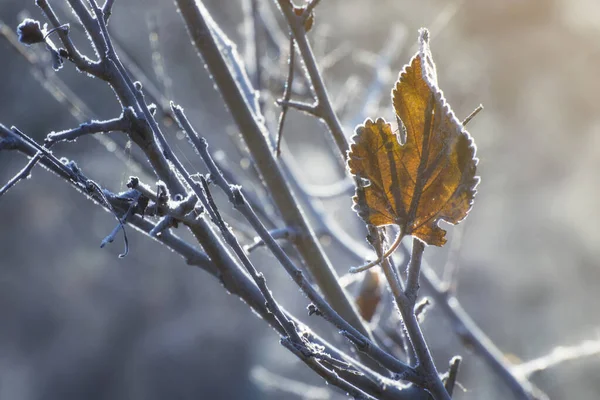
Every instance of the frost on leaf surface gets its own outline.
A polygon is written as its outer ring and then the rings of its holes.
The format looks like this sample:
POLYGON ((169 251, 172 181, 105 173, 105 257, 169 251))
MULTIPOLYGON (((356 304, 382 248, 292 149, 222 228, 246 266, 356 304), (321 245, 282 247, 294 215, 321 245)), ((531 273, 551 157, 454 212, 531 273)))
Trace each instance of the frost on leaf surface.
POLYGON ((476 148, 472 138, 454 114, 438 86, 436 70, 429 46, 428 30, 422 29, 419 36, 420 49, 401 73, 392 92, 393 106, 400 125, 398 131, 406 133, 406 141, 402 144, 400 137, 392 129, 391 124, 380 118, 375 121, 367 119, 364 124, 357 127, 348 156, 348 169, 362 183, 356 189, 353 208, 367 224, 378 226, 394 224, 400 226, 405 235, 411 235, 430 245, 442 246, 446 242, 445 231, 438 226, 440 219, 455 225, 464 219, 472 206, 479 179, 476 175, 476 148))

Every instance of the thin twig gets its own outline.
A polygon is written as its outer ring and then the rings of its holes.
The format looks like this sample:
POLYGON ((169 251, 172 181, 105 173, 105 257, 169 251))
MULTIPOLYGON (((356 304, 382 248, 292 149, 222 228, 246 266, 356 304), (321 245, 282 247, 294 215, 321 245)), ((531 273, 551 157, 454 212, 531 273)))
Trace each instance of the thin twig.
POLYGON ((3 195, 20 181, 26 179, 30 176, 31 171, 36 164, 43 156, 43 152, 37 152, 28 162, 22 170, 20 171, 3 186, 0 190, 0 197, 3 195))
POLYGON ((512 368, 514 372, 517 376, 521 376, 528 378, 538 372, 552 368, 566 362, 582 359, 586 357, 594 357, 600 355, 600 340, 587 340, 573 346, 558 346, 554 348, 547 354, 529 361, 524 362, 512 368))
POLYGON ((320 118, 319 109, 317 104, 313 104, 297 101, 281 99, 278 99, 277 102, 280 106, 288 108, 293 108, 306 113, 320 118))
MULTIPOLYGON (((284 227, 286 228, 277 229, 269 231, 269 234, 275 239, 279 240, 284 239, 293 241, 296 234, 294 230, 288 227, 284 227)), ((249 253, 262 246, 265 246, 265 242, 260 237, 256 237, 253 243, 244 247, 245 251, 249 253)))
POLYGON ((462 121, 462 125, 465 126, 481 111, 482 111, 484 107, 483 106, 481 103, 473 112, 462 121))
POLYGON ((429 298, 425 297, 415 304, 414 311, 415 316, 416 316, 418 321, 421 322, 424 320, 427 311, 431 305, 431 302, 429 298))
POLYGON ((229 245, 261 291, 265 299, 268 311, 272 313, 283 328, 289 338, 296 343, 301 344, 302 340, 297 332, 296 328, 282 311, 278 303, 274 298, 270 290, 268 289, 264 275, 258 272, 250 260, 235 236, 231 231, 223 219, 213 199, 207 182, 203 176, 200 177, 202 187, 206 195, 208 210, 214 222, 219 229, 225 241, 229 245))
POLYGON ((288 76, 285 83, 284 92, 282 100, 282 103, 277 103, 281 105, 282 109, 278 122, 276 145, 276 156, 279 156, 281 152, 281 142, 283 134, 283 128, 289 105, 283 103, 289 103, 291 98, 294 73, 295 55, 295 49, 294 40, 291 36, 289 40, 290 44, 289 49, 288 72, 288 76))
MULTIPOLYGON (((10 44, 31 66, 30 70, 31 74, 40 84, 43 89, 58 102, 63 105, 76 120, 81 122, 92 119, 93 114, 92 110, 54 73, 48 74, 40 58, 34 52, 26 51, 18 41, 16 34, 0 20, 0 33, 10 44)), ((137 153, 126 155, 124 150, 126 146, 126 141, 118 137, 111 137, 104 135, 94 135, 94 138, 107 148, 113 147, 122 150, 115 153, 117 157, 134 170, 142 171, 152 177, 153 172, 147 162, 137 153)))
MULTIPOLYGON (((313 53, 307 38, 303 17, 297 16, 290 1, 284 0, 277 0, 292 32, 308 74, 317 102, 318 114, 322 120, 326 123, 343 158, 348 150, 348 143, 341 124, 334 110, 327 91, 320 73, 313 53)), ((307 13, 310 6, 315 7, 317 2, 312 1, 307 7, 307 13)))
POLYGON ((125 108, 124 112, 118 117, 113 119, 102 121, 97 121, 93 120, 90 122, 80 124, 77 128, 67 130, 58 132, 52 132, 47 135, 45 143, 52 144, 62 141, 74 141, 78 138, 85 135, 100 133, 107 133, 113 131, 118 131, 127 132, 131 126, 131 121, 134 116, 132 108, 125 108))

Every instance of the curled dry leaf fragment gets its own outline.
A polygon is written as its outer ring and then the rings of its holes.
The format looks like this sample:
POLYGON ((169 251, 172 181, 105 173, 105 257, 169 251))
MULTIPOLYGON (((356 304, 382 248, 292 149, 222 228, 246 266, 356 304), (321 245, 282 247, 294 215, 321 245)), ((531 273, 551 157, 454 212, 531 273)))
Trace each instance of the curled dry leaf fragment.
POLYGON ((452 111, 438 86, 436 70, 429 47, 428 31, 423 28, 420 32, 420 49, 401 73, 392 93, 393 106, 400 125, 399 131, 406 135, 404 140, 394 133, 390 124, 380 118, 375 121, 368 119, 357 128, 348 156, 348 169, 362 183, 356 189, 353 208, 366 223, 375 226, 398 225, 403 235, 411 235, 430 245, 442 246, 446 242, 445 231, 438 226, 440 219, 455 225, 464 219, 472 206, 479 178, 475 175, 478 160, 475 156, 476 148, 472 138, 452 111))
POLYGON ((362 318, 369 322, 371 322, 377 310, 382 298, 382 288, 380 275, 379 271, 374 270, 370 270, 365 275, 362 281, 357 295, 355 301, 360 314, 362 318))
MULTIPOLYGON (((310 14, 308 15, 304 21, 304 27, 306 32, 309 32, 312 28, 314 24, 314 10, 311 10, 310 14)), ((294 13, 299 17, 303 16, 306 10, 306 7, 296 7, 296 5, 293 9, 294 13)))

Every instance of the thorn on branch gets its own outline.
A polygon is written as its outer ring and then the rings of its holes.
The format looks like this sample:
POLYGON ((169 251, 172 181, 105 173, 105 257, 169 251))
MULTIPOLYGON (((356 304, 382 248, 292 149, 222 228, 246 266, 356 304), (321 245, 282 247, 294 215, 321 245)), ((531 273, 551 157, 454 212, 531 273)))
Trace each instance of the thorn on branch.
POLYGON ((106 0, 104 5, 102 8, 102 13, 104 18, 104 22, 107 24, 111 15, 112 15, 112 7, 113 9, 114 0, 106 0))
POLYGON ((310 316, 316 315, 317 316, 323 316, 323 315, 319 309, 318 310, 317 306, 312 303, 307 306, 308 314, 310 316))
POLYGON ((430 308, 431 302, 429 298, 425 297, 421 301, 417 303, 414 309, 415 316, 416 316, 419 322, 421 322, 424 320, 427 310, 430 308))
POLYGON ((443 380, 445 389, 451 397, 452 396, 457 379, 460 364, 463 359, 459 356, 455 356, 450 360, 449 365, 449 369, 446 375, 443 380))

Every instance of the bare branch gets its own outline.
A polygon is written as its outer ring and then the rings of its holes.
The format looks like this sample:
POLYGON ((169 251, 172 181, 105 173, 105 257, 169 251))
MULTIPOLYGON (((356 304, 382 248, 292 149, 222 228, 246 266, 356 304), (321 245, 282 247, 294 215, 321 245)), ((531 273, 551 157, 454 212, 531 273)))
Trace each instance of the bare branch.
MULTIPOLYGON (((182 108, 174 106, 173 110, 178 122, 191 141, 202 158, 211 174, 211 180, 225 192, 236 209, 241 212, 295 282, 315 304, 321 314, 341 331, 348 332, 347 336, 357 347, 361 351, 394 372, 403 375, 411 375, 411 370, 406 365, 385 352, 374 344, 371 340, 351 325, 338 314, 310 283, 303 273, 285 253, 261 222, 245 200, 240 188, 231 186, 224 179, 210 155, 206 141, 195 132, 186 118, 182 108)), ((405 379, 411 380, 407 376, 405 379)))
MULTIPOLYGON (((283 216, 286 226, 292 226, 300 231, 296 245, 309 270, 328 301, 341 315, 363 334, 369 336, 369 330, 360 317, 348 295, 339 284, 337 274, 326 257, 314 233, 304 217, 292 192, 274 157, 267 138, 269 134, 253 110, 251 103, 244 97, 240 81, 236 82, 231 72, 232 67, 228 65, 217 45, 214 32, 211 28, 212 20, 202 3, 192 0, 175 0, 178 6, 194 43, 203 58, 206 65, 230 110, 235 110, 233 116, 255 161, 257 168, 269 190, 275 204, 283 216)), ((248 86, 247 80, 242 86, 248 86)))
POLYGON ((226 242, 232 249, 242 264, 248 272, 260 290, 265 299, 268 311, 272 313, 286 333, 289 339, 298 345, 303 345, 302 340, 295 327, 282 311, 279 305, 268 288, 263 274, 259 273, 249 259, 246 253, 223 219, 211 195, 207 182, 203 176, 200 176, 202 187, 206 195, 208 211, 213 221, 218 227, 226 242))
MULTIPOLYGON (((287 311, 281 309, 288 319, 292 320, 307 341, 316 346, 321 346, 325 349, 319 354, 309 352, 311 360, 316 356, 328 362, 334 362, 332 358, 326 357, 326 353, 342 361, 341 365, 347 363, 354 369, 360 370, 359 374, 334 367, 337 378, 329 372, 322 370, 323 366, 316 366, 310 360, 311 368, 315 367, 328 378, 334 379, 334 383, 365 388, 371 393, 382 399, 426 399, 420 396, 420 392, 411 387, 403 388, 392 381, 387 380, 366 368, 316 335, 306 326, 292 317, 287 311)), ((265 305, 263 296, 256 285, 252 284, 249 276, 243 273, 232 263, 228 262, 224 259, 214 262, 205 255, 173 235, 167 230, 154 238, 184 257, 190 265, 195 265, 218 277, 228 290, 244 299, 247 303, 281 334, 285 333, 265 305)), ((89 181, 82 173, 74 163, 65 164, 48 152, 44 151, 44 156, 40 161, 45 167, 70 182, 74 187, 88 196, 104 207, 108 207, 105 201, 99 198, 98 191, 87 191, 85 183, 89 181)), ((29 156, 35 155, 41 147, 19 131, 14 132, 0 125, 0 149, 9 150, 17 150, 29 156)), ((137 215, 132 215, 126 222, 147 234, 156 226, 137 215)), ((113 207, 122 207, 121 202, 117 202, 113 207)), ((203 226, 203 219, 198 219, 198 225, 203 226)), ((118 197, 108 196, 109 201, 118 197)), ((202 244, 208 244, 205 237, 202 244)))

